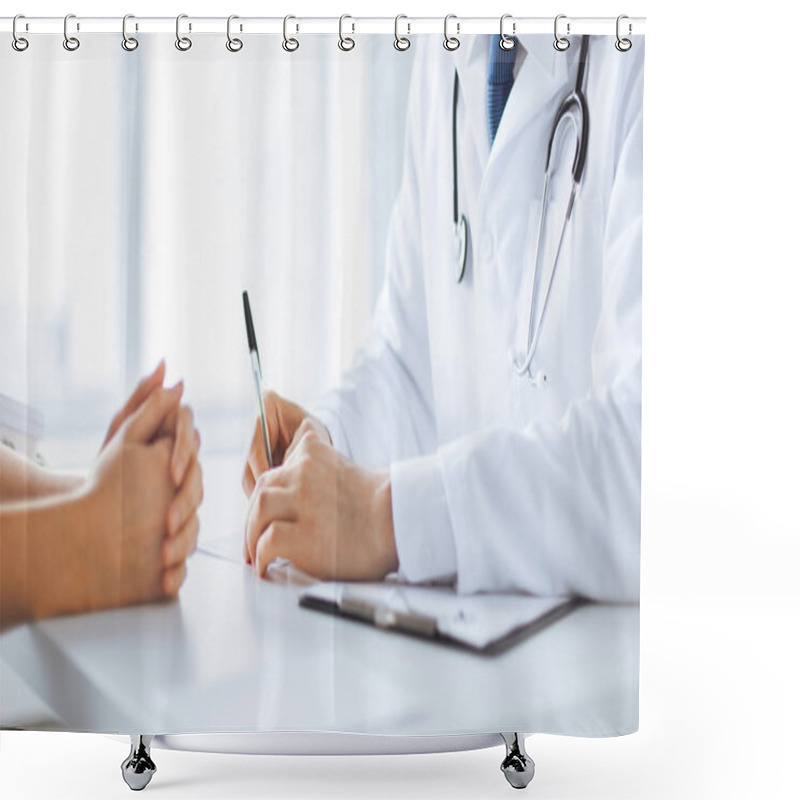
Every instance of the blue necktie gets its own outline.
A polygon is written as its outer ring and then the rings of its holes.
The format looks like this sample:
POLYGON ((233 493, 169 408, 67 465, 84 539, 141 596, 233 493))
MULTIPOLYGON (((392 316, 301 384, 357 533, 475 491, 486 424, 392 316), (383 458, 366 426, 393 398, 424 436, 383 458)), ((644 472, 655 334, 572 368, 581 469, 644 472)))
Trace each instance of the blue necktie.
POLYGON ((500 35, 492 35, 490 42, 490 49, 487 82, 487 106, 490 144, 493 144, 503 111, 509 96, 514 79, 513 70, 516 57, 516 46, 510 50, 505 50, 499 46, 500 35))

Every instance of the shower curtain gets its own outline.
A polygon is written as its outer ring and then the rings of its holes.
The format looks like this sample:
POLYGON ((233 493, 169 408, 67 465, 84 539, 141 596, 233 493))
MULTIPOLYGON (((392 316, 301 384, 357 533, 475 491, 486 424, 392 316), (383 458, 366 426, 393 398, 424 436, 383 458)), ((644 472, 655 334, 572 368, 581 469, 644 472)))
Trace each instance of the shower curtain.
POLYGON ((0 47, 0 269, 3 533, 2 727, 156 734, 309 731, 421 736, 516 731, 602 736, 632 733, 638 726, 641 373, 642 111, 644 36, 625 49, 613 35, 504 34, 426 33, 397 38, 339 27, 342 34, 254 36, 229 21, 229 33, 137 33, 131 19, 126 35, 82 32, 27 34, 27 47, 0 47), (243 292, 247 292, 253 331, 244 324, 243 292), (167 516, 179 505, 183 519, 174 527, 167 516))

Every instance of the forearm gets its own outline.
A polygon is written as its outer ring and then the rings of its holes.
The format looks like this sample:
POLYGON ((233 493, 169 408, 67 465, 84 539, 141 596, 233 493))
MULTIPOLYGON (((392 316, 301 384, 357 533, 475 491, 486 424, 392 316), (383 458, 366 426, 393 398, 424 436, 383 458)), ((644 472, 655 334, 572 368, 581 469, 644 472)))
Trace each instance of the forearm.
POLYGON ((6 504, 0 510, 0 630, 24 621, 91 609, 93 592, 89 543, 92 528, 87 496, 79 491, 38 501, 6 504))
POLYGON ((77 490, 83 481, 82 476, 58 472, 43 468, 6 446, 0 444, 0 502, 4 503, 28 499, 33 499, 69 493, 77 490))
POLYGON ((394 534, 401 578, 414 582, 449 579, 456 575, 459 593, 520 591, 538 595, 578 595, 601 601, 636 602, 639 590, 640 498, 640 403, 636 396, 615 397, 610 393, 574 403, 565 418, 532 424, 523 430, 494 427, 444 445, 437 453, 391 465, 394 534))
POLYGON ((444 483, 455 538, 459 591, 523 591, 539 595, 577 595, 603 602, 637 602, 639 590, 641 406, 634 390, 628 394, 621 385, 618 391, 574 402, 562 420, 534 423, 521 431, 498 428, 486 431, 464 442, 452 442, 441 449, 444 483))

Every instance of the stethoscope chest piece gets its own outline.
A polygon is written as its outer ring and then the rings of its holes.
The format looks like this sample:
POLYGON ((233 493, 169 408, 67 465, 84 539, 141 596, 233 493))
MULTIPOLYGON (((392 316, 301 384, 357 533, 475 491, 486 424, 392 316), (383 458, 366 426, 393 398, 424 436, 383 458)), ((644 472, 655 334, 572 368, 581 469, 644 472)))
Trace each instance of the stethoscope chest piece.
POLYGON ((454 261, 456 283, 461 283, 464 278, 467 258, 468 244, 468 226, 466 218, 462 213, 455 227, 455 232, 454 249, 456 257, 454 261))

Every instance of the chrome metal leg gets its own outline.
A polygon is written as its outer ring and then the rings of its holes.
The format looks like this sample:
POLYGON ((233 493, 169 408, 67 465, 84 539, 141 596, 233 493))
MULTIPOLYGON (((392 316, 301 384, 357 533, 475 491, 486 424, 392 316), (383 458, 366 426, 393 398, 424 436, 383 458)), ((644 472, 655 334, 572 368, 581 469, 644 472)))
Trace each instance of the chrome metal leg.
POLYGON ((535 764, 525 751, 524 740, 524 735, 519 733, 501 733, 506 745, 506 756, 501 765, 501 769, 510 785, 515 788, 522 789, 526 787, 534 777, 535 764))
POLYGON ((123 762, 121 766, 123 779, 132 790, 139 791, 145 788, 149 783, 157 768, 150 756, 150 743, 154 737, 150 735, 131 735, 131 748, 129 756, 123 762))

